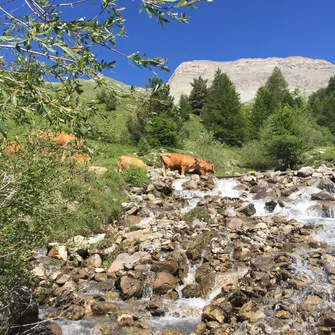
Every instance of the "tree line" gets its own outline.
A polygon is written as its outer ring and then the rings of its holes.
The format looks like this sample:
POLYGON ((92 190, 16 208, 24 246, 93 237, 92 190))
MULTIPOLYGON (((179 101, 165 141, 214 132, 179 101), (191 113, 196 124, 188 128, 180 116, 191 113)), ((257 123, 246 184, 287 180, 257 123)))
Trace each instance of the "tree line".
POLYGON ((211 84, 200 76, 191 83, 192 89, 189 95, 182 94, 176 106, 171 95, 169 85, 165 83, 159 77, 154 77, 149 80, 150 97, 138 108, 135 116, 129 117, 127 127, 133 142, 139 146, 139 151, 145 153, 151 148, 163 147, 178 148, 182 147, 187 134, 183 129, 184 122, 190 119, 191 114, 197 115, 207 130, 212 133, 213 139, 229 146, 242 147, 246 157, 254 157, 246 160, 246 165, 256 168, 267 168, 271 167, 284 168, 293 168, 299 161, 301 153, 318 146, 328 145, 334 142, 335 130, 335 77, 330 78, 328 86, 319 90, 311 95, 307 101, 297 87, 293 92, 288 89, 288 84, 280 69, 276 67, 264 85, 259 88, 253 102, 248 104, 242 104, 237 89, 227 74, 218 69, 211 84))

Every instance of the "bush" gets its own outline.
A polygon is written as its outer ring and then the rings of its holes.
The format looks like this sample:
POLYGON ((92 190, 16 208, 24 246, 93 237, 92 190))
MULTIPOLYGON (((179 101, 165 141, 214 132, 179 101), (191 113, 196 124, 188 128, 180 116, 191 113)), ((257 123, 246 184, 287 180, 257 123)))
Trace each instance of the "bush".
POLYGON ((121 172, 121 175, 125 181, 135 187, 144 187, 149 185, 150 181, 150 180, 147 174, 143 169, 136 166, 130 166, 129 168, 121 172))
POLYGON ((151 147, 150 146, 148 142, 145 138, 143 138, 139 141, 138 148, 138 154, 139 156, 143 156, 149 153, 151 147))
POLYGON ((249 169, 260 170, 264 170, 273 168, 273 159, 267 155, 266 149, 263 143, 259 141, 251 141, 244 146, 240 152, 240 162, 242 166, 249 169))

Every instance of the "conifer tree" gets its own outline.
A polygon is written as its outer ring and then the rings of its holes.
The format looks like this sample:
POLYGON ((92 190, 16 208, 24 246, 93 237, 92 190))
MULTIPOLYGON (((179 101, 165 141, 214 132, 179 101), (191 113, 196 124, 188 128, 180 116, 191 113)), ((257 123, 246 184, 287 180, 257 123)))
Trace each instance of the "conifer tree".
POLYGON ((207 80, 205 80, 200 76, 199 78, 195 78, 193 79, 193 83, 191 83, 192 89, 190 93, 189 99, 190 109, 191 107, 191 112, 199 116, 205 103, 206 98, 208 93, 207 82, 207 80))
POLYGON ((190 116, 190 108, 189 99, 187 95, 186 94, 182 94, 180 97, 179 104, 179 114, 182 120, 187 121, 185 120, 189 120, 190 116))
POLYGON ((235 86, 228 77, 227 74, 223 73, 218 69, 216 73, 212 84, 208 91, 208 95, 203 109, 201 115, 204 124, 208 130, 213 131, 215 138, 230 145, 239 146, 243 143, 245 136, 245 121, 241 111, 241 107, 240 98, 235 86))

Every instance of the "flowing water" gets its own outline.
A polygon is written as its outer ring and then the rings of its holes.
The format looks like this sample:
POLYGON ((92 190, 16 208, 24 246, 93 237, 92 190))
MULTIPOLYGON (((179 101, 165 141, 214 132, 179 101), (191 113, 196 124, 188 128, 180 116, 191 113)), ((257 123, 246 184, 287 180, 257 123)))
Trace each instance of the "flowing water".
MULTIPOLYGON (((188 260, 188 274, 177 288, 179 297, 176 301, 162 300, 162 304, 167 311, 164 316, 149 318, 148 323, 153 329, 160 330, 166 328, 173 328, 187 334, 193 331, 196 324, 200 321, 203 307, 210 303, 221 291, 220 283, 229 283, 229 280, 235 281, 240 279, 248 273, 248 268, 238 268, 229 270, 219 278, 211 293, 205 298, 184 298, 181 290, 187 285, 196 283, 195 276, 197 268, 202 265, 202 257, 200 262, 192 265, 188 260)), ((287 198, 283 199, 284 206, 282 208, 278 203, 272 213, 268 211, 265 206, 266 202, 273 199, 265 199, 257 200, 253 199, 253 194, 249 194, 244 203, 253 203, 256 210, 255 216, 282 216, 288 219, 295 218, 300 224, 310 223, 323 225, 325 229, 315 232, 316 240, 327 242, 330 246, 335 246, 335 222, 334 218, 335 210, 330 208, 326 219, 316 206, 317 202, 310 199, 312 194, 320 191, 315 184, 294 193, 287 198)), ((304 277, 309 285, 296 296, 291 297, 291 303, 303 302, 307 295, 315 294, 329 300, 333 300, 333 290, 327 279, 326 273, 322 270, 314 270, 304 258, 304 254, 302 252, 292 265, 292 273, 296 276, 304 277)), ((172 185, 176 199, 185 199, 188 203, 180 211, 185 213, 196 207, 197 203, 208 195, 233 198, 238 198, 243 191, 233 189, 238 185, 238 181, 234 179, 214 179, 214 188, 208 191, 194 190, 184 190, 182 185, 190 178, 181 178, 175 180, 172 185)), ((93 335, 97 334, 89 320, 83 320, 78 322, 64 321, 56 322, 62 327, 64 335, 73 334, 71 335, 82 334, 93 335)), ((115 304, 120 304, 128 310, 135 305, 148 302, 152 296, 153 292, 151 285, 152 272, 149 265, 142 299, 135 302, 125 302, 115 301, 115 304)), ((151 211, 147 218, 143 218, 139 226, 146 228, 155 217, 151 211)), ((86 294, 104 294, 98 287, 91 286, 86 290, 86 294)), ((94 238, 99 240, 103 237, 98 235, 94 238)), ((230 215, 234 215, 233 208, 230 215)))

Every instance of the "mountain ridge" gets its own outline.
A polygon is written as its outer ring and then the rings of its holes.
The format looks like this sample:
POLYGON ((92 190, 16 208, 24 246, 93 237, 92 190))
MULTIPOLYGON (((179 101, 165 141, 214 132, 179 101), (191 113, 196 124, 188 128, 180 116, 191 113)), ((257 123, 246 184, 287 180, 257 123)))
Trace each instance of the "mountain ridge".
POLYGON ((189 94, 192 88, 191 83, 193 79, 201 76, 211 84, 215 73, 218 68, 223 72, 227 73, 236 86, 237 89, 240 94, 242 102, 247 102, 254 98, 259 87, 265 84, 266 81, 276 66, 280 68, 288 83, 291 90, 297 87, 301 89, 302 94, 306 97, 316 90, 326 86, 331 76, 335 75, 335 65, 326 60, 320 59, 316 59, 300 56, 292 56, 284 58, 277 57, 259 58, 242 58, 237 60, 229 61, 194 60, 181 63, 173 73, 168 82, 171 94, 175 99, 175 103, 178 103, 181 93, 189 94))

